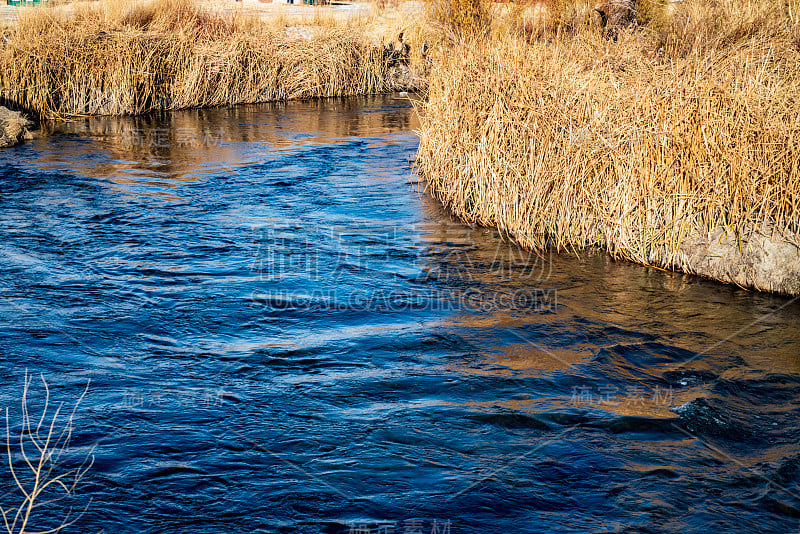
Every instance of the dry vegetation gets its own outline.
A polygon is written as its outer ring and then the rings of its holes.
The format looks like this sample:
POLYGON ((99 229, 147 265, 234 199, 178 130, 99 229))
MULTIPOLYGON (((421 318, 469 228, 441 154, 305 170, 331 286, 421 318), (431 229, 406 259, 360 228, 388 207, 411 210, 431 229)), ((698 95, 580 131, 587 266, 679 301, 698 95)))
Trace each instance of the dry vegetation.
POLYGON ((70 506, 63 518, 54 517, 55 504, 61 501, 74 504, 75 492, 94 462, 93 447, 81 458, 75 458, 71 452, 75 412, 86 394, 89 384, 74 406, 72 412, 64 411, 63 402, 53 409, 50 404, 50 390, 42 375, 41 379, 44 391, 44 401, 41 415, 31 414, 28 395, 32 378, 26 371, 22 392, 20 420, 12 432, 9 408, 5 408, 6 452, 6 465, 9 471, 9 485, 0 497, 0 515, 2 522, 0 529, 10 534, 43 534, 59 532, 77 522, 88 507, 88 502, 82 511, 70 506))
POLYGON ((625 9, 625 0, 609 0, 600 4, 570 0, 491 5, 485 0, 430 0, 428 14, 432 24, 424 26, 417 20, 336 19, 317 15, 311 20, 272 18, 269 22, 252 15, 224 13, 191 0, 104 0, 72 7, 69 17, 58 9, 31 10, 15 27, 5 30, 0 48, 0 90, 3 100, 46 118, 94 114, 139 114, 147 111, 383 92, 394 84, 382 45, 402 30, 413 45, 413 61, 431 65, 428 99, 423 103, 418 167, 430 191, 463 220, 501 228, 527 248, 599 246, 617 256, 645 264, 697 272, 743 285, 800 294, 800 261, 795 248, 753 254, 752 235, 766 235, 770 243, 800 243, 800 0, 693 0, 664 4, 657 0, 637 0, 635 10, 625 9), (789 262, 787 282, 774 282, 769 265, 789 262), (724 252, 711 250, 714 241, 728 243, 724 252), (714 255, 723 259, 710 268, 714 255))
MULTIPOLYGON (((687 0, 672 9, 640 0, 638 19, 619 31, 601 33, 599 16, 586 4, 553 0, 546 11, 513 8, 496 11, 490 27, 453 21, 454 45, 438 53, 429 82, 429 99, 422 107, 421 145, 417 164, 429 190, 462 219, 503 229, 527 247, 541 248, 551 244, 561 248, 599 246, 618 256, 644 264, 698 271, 703 269, 687 264, 686 241, 722 230, 737 240, 757 230, 776 240, 796 241, 800 225, 800 46, 797 1, 745 0, 687 0)), ((759 283, 730 276, 729 281, 754 286, 759 283)))
MULTIPOLYGON (((151 2, 105 0, 76 7, 69 12, 50 8, 28 9, 16 26, 6 30, 0 50, 0 89, 4 101, 43 117, 107 114, 137 114, 157 109, 173 109, 302 98, 376 93, 387 89, 387 66, 382 50, 368 30, 369 20, 338 21, 318 14, 309 20, 294 17, 290 20, 279 17, 266 21, 256 17, 202 7, 193 0, 155 0, 151 2)), ((397 28, 386 29, 396 35, 397 28)))

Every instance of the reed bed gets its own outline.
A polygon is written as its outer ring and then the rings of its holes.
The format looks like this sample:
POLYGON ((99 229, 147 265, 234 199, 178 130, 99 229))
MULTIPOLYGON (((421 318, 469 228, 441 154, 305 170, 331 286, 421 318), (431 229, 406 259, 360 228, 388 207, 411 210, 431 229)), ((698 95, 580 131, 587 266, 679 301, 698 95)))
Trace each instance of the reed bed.
POLYGON ((420 147, 417 165, 428 190, 464 221, 501 228, 524 246, 532 249, 600 247, 617 257, 644 264, 696 272, 741 285, 795 294, 800 293, 800 258, 795 254, 800 228, 800 44, 796 14, 781 3, 732 0, 722 2, 687 0, 678 10, 653 17, 659 24, 632 26, 611 37, 601 34, 591 17, 565 28, 533 28, 504 19, 505 30, 485 32, 486 38, 461 40, 439 54, 430 75, 428 100, 421 107, 420 147), (755 232, 778 244, 791 244, 780 281, 771 280, 772 272, 739 273, 704 267, 707 257, 692 258, 694 247, 729 241, 742 257, 724 260, 738 269, 768 271, 776 266, 754 265, 743 248, 755 232))
POLYGON ((382 48, 367 36, 367 24, 357 21, 336 22, 320 17, 307 21, 277 19, 269 22, 256 17, 226 13, 201 6, 193 0, 155 0, 149 3, 113 0, 105 0, 75 8, 69 12, 45 8, 31 10, 13 27, 4 32, 0 55, 0 97, 13 105, 45 118, 61 118, 78 115, 129 115, 152 111, 293 99, 378 93, 387 90, 387 67, 382 48))

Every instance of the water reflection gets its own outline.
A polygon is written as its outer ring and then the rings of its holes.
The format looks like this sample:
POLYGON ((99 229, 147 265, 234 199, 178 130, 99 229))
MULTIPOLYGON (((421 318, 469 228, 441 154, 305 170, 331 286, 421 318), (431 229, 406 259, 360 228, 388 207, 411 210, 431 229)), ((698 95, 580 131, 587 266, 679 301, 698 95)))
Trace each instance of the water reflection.
POLYGON ((278 156, 332 143, 357 143, 367 148, 374 148, 391 141, 386 134, 414 129, 416 118, 405 97, 380 97, 326 99, 307 102, 286 102, 152 114, 138 117, 92 117, 71 122, 45 125, 45 137, 36 141, 36 145, 52 145, 42 150, 29 163, 50 172, 86 173, 105 178, 122 192, 173 201, 187 201, 175 192, 181 185, 251 165, 263 165, 273 161, 278 156), (375 103, 380 98, 380 110, 364 110, 375 103))

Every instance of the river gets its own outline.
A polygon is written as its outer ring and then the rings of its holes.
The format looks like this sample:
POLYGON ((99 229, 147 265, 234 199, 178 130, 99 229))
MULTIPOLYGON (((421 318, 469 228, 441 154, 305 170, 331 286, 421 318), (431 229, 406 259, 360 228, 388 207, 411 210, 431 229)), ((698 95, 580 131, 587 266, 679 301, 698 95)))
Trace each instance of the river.
MULTIPOLYGON (((124 119, 96 118, 53 126, 48 135, 1 153, 0 406, 8 406, 13 436, 20 432, 20 398, 26 371, 32 378, 28 400, 35 415, 42 409, 44 376, 53 402, 63 402, 67 414, 89 382, 63 463, 68 467, 90 453, 96 458, 73 496, 40 508, 31 527, 51 526, 72 508, 85 511, 66 532, 454 534, 528 532, 800 532, 800 303, 614 260, 601 253, 525 253, 494 230, 469 227, 451 218, 412 176, 417 118, 407 99, 384 96, 176 112, 124 119)), ((0 472, 0 503, 10 507, 17 498, 7 464, 0 472)))

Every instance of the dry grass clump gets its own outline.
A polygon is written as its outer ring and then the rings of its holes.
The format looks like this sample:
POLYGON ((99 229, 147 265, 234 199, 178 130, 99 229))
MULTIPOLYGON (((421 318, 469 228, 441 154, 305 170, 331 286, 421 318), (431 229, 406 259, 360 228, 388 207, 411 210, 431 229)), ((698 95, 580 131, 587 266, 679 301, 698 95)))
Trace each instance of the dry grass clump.
POLYGON ((426 18, 452 37, 476 37, 485 33, 491 25, 491 5, 490 0, 428 0, 426 18))
POLYGON ((796 34, 797 22, 792 4, 797 4, 797 0, 788 0, 784 8, 783 1, 751 0, 691 0, 671 5, 669 17, 660 16, 654 32, 657 36, 659 46, 664 47, 667 57, 674 57, 691 53, 703 53, 735 46, 752 38, 779 42, 792 41, 796 34))
POLYGON ((140 2, 104 0, 67 14, 53 9, 38 9, 21 18, 17 26, 6 32, 0 52, 0 89, 2 99, 44 117, 96 114, 137 114, 156 109, 173 109, 302 98, 376 93, 385 90, 387 66, 380 48, 367 40, 363 24, 352 22, 336 25, 301 21, 267 24, 256 18, 218 12, 199 7, 194 0, 160 0, 140 2))
POLYGON ((730 0, 716 4, 689 0, 670 20, 670 29, 648 28, 622 33, 616 41, 604 38, 591 27, 565 36, 532 41, 510 33, 450 49, 439 57, 429 79, 429 99, 422 109, 418 166, 430 192, 463 220, 504 229, 526 247, 539 248, 552 244, 560 248, 600 246, 619 257, 650 265, 676 266, 685 239, 723 227, 743 234, 754 227, 795 240, 800 226, 800 52, 794 41, 795 22, 773 3, 751 1, 752 9, 735 21, 734 7, 745 2, 730 0), (703 9, 704 16, 686 21, 685 12, 703 9))

